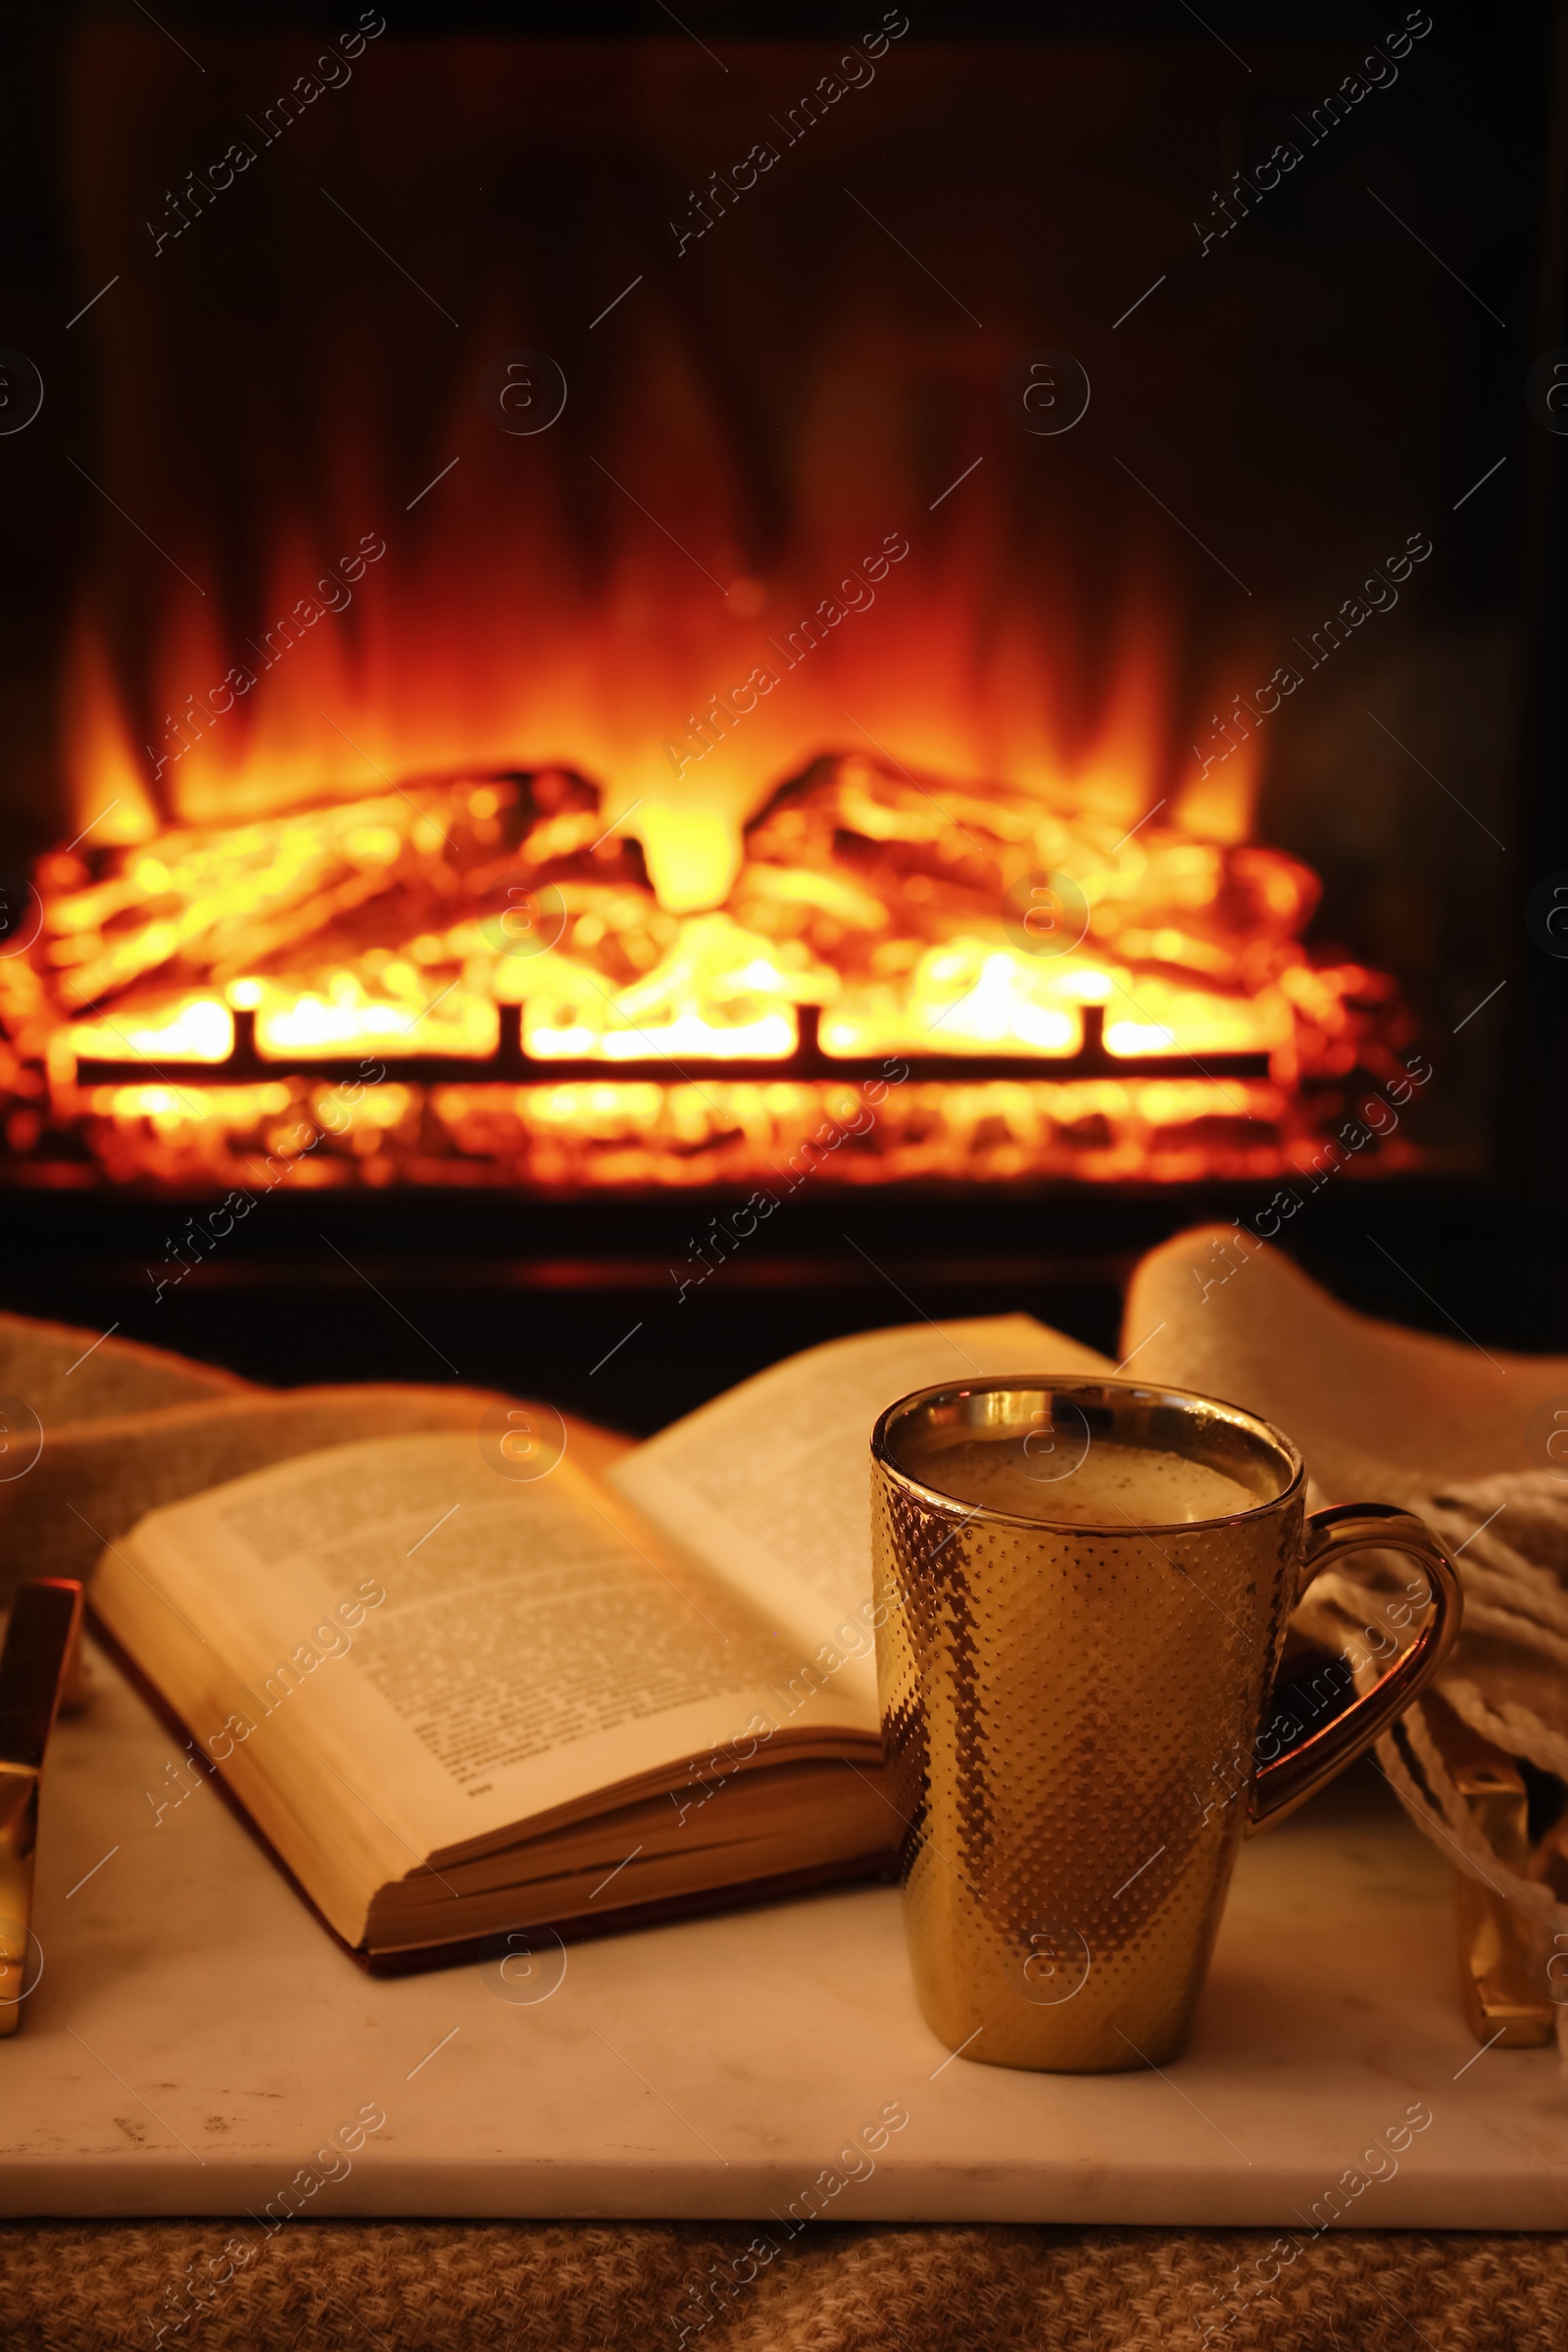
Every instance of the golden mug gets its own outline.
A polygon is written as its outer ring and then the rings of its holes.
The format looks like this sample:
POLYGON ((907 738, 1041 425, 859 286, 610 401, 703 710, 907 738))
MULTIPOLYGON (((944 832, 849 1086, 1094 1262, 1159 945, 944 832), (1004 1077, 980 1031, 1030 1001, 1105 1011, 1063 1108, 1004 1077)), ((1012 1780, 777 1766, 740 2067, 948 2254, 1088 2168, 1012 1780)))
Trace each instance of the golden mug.
POLYGON ((949 2048, 979 2062, 1064 2072, 1113 2071, 1168 2061, 1185 2045, 1242 1836, 1280 1819, 1366 1749, 1435 1673, 1458 1630, 1463 1602, 1454 1567, 1423 1521, 1392 1507, 1369 1503, 1304 1514, 1304 1465, 1291 1441, 1254 1415, 1200 1395, 1116 1379, 1007 1376, 922 1390, 888 1408, 871 1437, 878 1678, 892 1797, 906 1826, 901 1860, 906 1935, 921 2010, 949 2048), (1358 1548, 1408 1555, 1423 1572, 1383 1613, 1400 1627, 1425 1619, 1390 1670, 1317 1729, 1268 1715, 1289 1616, 1310 1579, 1358 1548))

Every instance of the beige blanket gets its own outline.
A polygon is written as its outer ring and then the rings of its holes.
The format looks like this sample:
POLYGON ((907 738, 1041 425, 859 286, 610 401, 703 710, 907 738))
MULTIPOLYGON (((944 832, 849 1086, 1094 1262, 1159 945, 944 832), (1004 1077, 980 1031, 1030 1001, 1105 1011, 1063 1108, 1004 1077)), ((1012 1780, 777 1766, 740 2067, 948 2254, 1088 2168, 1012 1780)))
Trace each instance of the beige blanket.
MULTIPOLYGON (((1398 1504, 1425 1518, 1455 1556, 1465 1594, 1465 1628, 1435 1688, 1461 1722, 1509 1754, 1568 1781, 1568 1357, 1525 1357, 1385 1325, 1341 1305, 1269 1246, 1232 1228, 1204 1228, 1176 1238, 1144 1259, 1128 1292, 1122 1348, 1137 1375, 1209 1393, 1257 1412, 1294 1438, 1308 1465, 1312 1506, 1371 1500, 1398 1504)), ((1554 1838, 1539 1841, 1524 1871, 1499 1855, 1481 1834, 1451 1776, 1456 1733, 1442 1707, 1418 1700, 1376 1749, 1382 1767, 1415 1821, 1458 1867, 1506 1894, 1549 1942, 1568 1952, 1568 1857, 1554 1838)), ((1336 1651, 1365 1617, 1352 1580, 1328 1573, 1315 1582, 1295 1622, 1336 1651)), ((1558 2008, 1559 2040, 1568 2064, 1568 2001, 1558 2008)))
MULTIPOLYGON (((104 1550, 152 1508, 288 1456, 358 1440, 418 1431, 474 1430, 496 1394, 465 1388, 371 1384, 274 1391, 153 1348, 19 1316, 0 1314, 0 1609, 23 1578, 46 1574, 87 1578, 104 1550)), ((574 1451, 592 1460, 604 1446, 600 1433, 566 1416, 574 1451)))

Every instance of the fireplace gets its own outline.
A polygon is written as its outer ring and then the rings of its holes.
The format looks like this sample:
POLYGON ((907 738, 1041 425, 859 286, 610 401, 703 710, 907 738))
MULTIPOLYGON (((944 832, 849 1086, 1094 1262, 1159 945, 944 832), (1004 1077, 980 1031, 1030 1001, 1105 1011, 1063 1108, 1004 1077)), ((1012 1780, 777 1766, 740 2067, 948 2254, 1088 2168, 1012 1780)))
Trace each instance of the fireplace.
POLYGON ((1530 1195, 1554 1117, 1518 1081, 1550 1033, 1557 970, 1524 932, 1522 900, 1550 868, 1542 666, 1562 586, 1550 525, 1559 447, 1531 371, 1557 339, 1546 13, 1507 28, 1320 11, 1307 34, 1047 10, 1026 41, 980 11, 870 11, 838 30, 651 7, 520 38, 467 16, 358 14, 263 39, 210 9, 128 29, 92 18, 37 37, 57 112, 31 126, 39 184, 59 189, 32 275, 33 365, 48 398, 5 453, 26 453, 37 560, 6 635, 15 752, 0 988, 1 1174, 45 1255, 82 1243, 215 1300, 259 1246, 204 1250, 211 1203, 265 1195, 275 1232, 378 1235, 382 1269, 482 1230, 494 1256, 663 1258, 661 1282, 724 1270, 729 1202, 789 1206, 808 1254, 869 1217, 920 1262, 966 1224, 1013 1265, 1041 1210, 1102 1267, 1204 1205, 1240 1214, 1295 1186, 1321 1239, 1397 1212, 1437 1232, 1530 1195))

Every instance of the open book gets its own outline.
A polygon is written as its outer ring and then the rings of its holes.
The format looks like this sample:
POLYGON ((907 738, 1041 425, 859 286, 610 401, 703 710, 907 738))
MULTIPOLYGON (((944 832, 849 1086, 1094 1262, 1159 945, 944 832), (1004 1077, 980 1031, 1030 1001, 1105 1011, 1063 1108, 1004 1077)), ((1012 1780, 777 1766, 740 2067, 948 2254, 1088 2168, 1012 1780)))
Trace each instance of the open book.
POLYGON ((869 1553, 868 1437, 877 1414, 908 1390, 973 1374, 1110 1369, 1101 1357, 1022 1314, 877 1332, 824 1345, 760 1374, 640 1446, 622 1450, 603 1433, 516 1463, 475 1435, 433 1434, 356 1443, 279 1463, 152 1513, 104 1556, 90 1588, 97 1616, 176 1714, 333 1929, 355 1948, 406 1957, 540 1924, 584 1926, 877 1864, 896 1844, 899 1825, 881 1787, 869 1553))

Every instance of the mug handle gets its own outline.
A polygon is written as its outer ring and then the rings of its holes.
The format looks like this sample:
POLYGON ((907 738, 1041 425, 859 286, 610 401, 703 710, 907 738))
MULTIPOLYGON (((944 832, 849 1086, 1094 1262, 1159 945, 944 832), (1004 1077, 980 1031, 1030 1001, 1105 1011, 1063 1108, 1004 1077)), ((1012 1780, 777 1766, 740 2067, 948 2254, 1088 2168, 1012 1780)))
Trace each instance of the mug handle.
POLYGON ((1438 1671, 1459 1632, 1463 1613, 1462 1588, 1450 1559, 1424 1521, 1396 1507, 1371 1503, 1331 1507, 1312 1514, 1306 1522, 1304 1549, 1305 1584, 1347 1552, 1369 1547, 1399 1551, 1418 1561, 1428 1573, 1434 1614, 1388 1674, 1300 1744, 1260 1767, 1253 1782, 1248 1827, 1249 1836, 1284 1817, 1360 1755, 1398 1717, 1438 1671))

